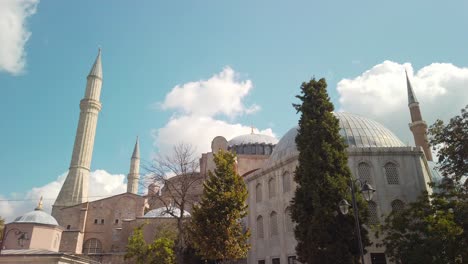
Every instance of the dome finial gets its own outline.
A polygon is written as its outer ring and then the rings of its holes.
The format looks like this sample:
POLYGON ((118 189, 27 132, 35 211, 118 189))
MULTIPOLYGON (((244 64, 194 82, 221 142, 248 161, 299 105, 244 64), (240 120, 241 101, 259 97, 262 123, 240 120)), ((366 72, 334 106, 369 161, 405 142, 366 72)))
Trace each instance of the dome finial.
POLYGON ((35 210, 43 210, 43 196, 41 196, 37 207, 36 206, 35 210))
POLYGON ((254 134, 254 127, 255 126, 251 125, 251 134, 254 134))

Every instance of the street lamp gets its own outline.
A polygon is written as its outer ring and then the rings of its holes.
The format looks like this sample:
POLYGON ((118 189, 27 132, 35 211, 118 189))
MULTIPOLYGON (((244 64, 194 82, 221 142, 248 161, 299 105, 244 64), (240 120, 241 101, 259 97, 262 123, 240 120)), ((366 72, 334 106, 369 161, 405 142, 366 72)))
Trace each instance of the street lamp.
MULTIPOLYGON (((363 247, 362 243, 358 213, 358 209, 356 200, 355 195, 355 185, 351 178, 350 182, 352 198, 352 206, 354 214, 356 231, 357 235, 360 253, 361 259, 361 264, 365 264, 364 259, 363 247)), ((363 182, 357 178, 356 183, 358 183, 360 187, 360 191, 364 197, 365 201, 370 201, 372 198, 375 191, 376 191, 367 181, 363 182)), ((338 205, 340 210, 343 215, 347 214, 351 205, 343 198, 338 205)))

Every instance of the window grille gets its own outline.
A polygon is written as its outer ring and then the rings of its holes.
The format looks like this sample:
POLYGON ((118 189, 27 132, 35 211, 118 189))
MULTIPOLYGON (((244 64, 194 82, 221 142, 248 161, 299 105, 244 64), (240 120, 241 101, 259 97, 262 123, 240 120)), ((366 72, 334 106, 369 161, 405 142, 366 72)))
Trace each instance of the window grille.
POLYGON ((83 247, 83 254, 92 254, 101 253, 102 251, 102 245, 100 241, 98 239, 92 238, 93 239, 88 239, 85 243, 83 247))
POLYGON ((399 178, 398 169, 395 163, 387 163, 385 166, 385 172, 388 184, 397 185, 399 184, 399 178))
POLYGON ((371 174, 371 169, 370 165, 364 162, 358 164, 358 175, 360 180, 364 182, 366 181, 370 184, 372 185, 373 184, 371 174))
POLYGON ((269 198, 271 198, 275 197, 276 193, 276 185, 275 178, 271 178, 268 182, 269 192, 269 198))
POLYGON ((259 182, 256 186, 256 202, 261 202, 262 200, 262 187, 260 183, 259 182))
POLYGON ((272 264, 280 264, 280 258, 273 258, 272 260, 272 264))
POLYGON ((278 224, 277 213, 273 211, 270 215, 270 230, 271 236, 275 236, 278 235, 278 224))
POLYGON ((261 215, 257 217, 257 238, 260 239, 264 238, 264 231, 263 222, 263 218, 261 215))
POLYGON ((290 191, 291 189, 291 179, 290 174, 289 172, 285 172, 283 175, 283 192, 285 192, 285 193, 290 191))
POLYGON ((368 203, 368 207, 369 215, 368 221, 370 225, 376 225, 380 222, 379 221, 377 210, 377 205, 375 202, 371 201, 368 203))
POLYGON ((404 203, 400 200, 397 199, 397 200, 392 201, 391 205, 392 209, 393 212, 397 213, 401 213, 403 211, 404 207, 404 203))

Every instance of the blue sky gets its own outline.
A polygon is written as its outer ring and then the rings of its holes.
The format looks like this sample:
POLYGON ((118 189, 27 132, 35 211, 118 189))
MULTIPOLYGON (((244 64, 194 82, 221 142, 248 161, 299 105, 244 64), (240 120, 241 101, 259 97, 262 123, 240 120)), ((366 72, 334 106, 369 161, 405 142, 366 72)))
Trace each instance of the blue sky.
MULTIPOLYGON (((127 1, 46 1, 24 0, 36 8, 35 13, 24 17, 24 31, 32 33, 23 48, 25 52, 25 67, 18 71, 8 70, 0 65, 0 78, 2 125, 0 132, 0 164, 2 168, 0 195, 4 199, 23 195, 32 189, 54 181, 68 169, 79 112, 79 101, 83 96, 87 75, 96 56, 98 46, 102 47, 104 80, 101 99, 103 106, 99 119, 91 170, 102 169, 111 174, 128 174, 129 161, 136 136, 140 136, 142 158, 149 160, 165 139, 153 136, 168 126, 168 122, 186 115, 179 107, 163 108, 166 96, 175 86, 209 79, 229 68, 235 72, 235 84, 250 81, 252 86, 241 100, 241 107, 258 106, 256 113, 238 112, 231 115, 217 111, 210 118, 232 124, 240 124, 244 130, 252 124, 259 129, 280 136, 297 123, 298 117, 291 106, 302 82, 314 76, 328 78, 330 96, 337 108, 372 117, 385 124, 406 142, 411 140, 407 125, 409 117, 405 111, 406 101, 392 101, 393 97, 404 98, 404 75, 400 75, 402 67, 408 68, 419 88, 423 112, 430 121, 455 115, 468 100, 468 94, 458 92, 467 90, 468 45, 468 1, 452 1, 448 4, 440 1, 150 1, 127 1), (437 108, 438 98, 443 98, 443 108, 437 108), (401 113, 397 120, 391 111, 401 113), (367 80, 381 80, 377 85, 367 80), (423 89, 435 83, 434 89, 423 89)), ((12 37, 16 33, 3 31, 0 40, 12 37)), ((6 1, 0 5, 22 6, 17 1, 6 1)), ((200 98, 206 105, 217 98, 200 98)), ((0 52, 9 52, 8 46, 0 44, 0 52)))

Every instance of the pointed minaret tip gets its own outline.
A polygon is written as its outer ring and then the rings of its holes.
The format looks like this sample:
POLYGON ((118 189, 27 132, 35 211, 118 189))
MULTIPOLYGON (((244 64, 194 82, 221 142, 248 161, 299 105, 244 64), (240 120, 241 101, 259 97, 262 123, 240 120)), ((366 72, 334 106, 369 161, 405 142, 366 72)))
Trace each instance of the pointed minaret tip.
POLYGON ((98 49, 98 54, 91 70, 88 76, 94 76, 99 78, 102 79, 102 70, 101 53, 101 48, 98 49))
POLYGON ((36 206, 35 210, 43 210, 43 196, 41 196, 37 207, 36 206))
POLYGON ((416 98, 415 94, 410 81, 408 75, 406 68, 405 67, 405 71, 407 83, 408 103, 408 105, 411 105, 412 103, 416 103, 418 102, 416 98))
POLYGON ((134 149, 132 156, 132 158, 138 158, 138 159, 140 158, 139 143, 139 138, 137 135, 137 137, 134 149))

